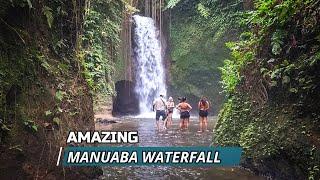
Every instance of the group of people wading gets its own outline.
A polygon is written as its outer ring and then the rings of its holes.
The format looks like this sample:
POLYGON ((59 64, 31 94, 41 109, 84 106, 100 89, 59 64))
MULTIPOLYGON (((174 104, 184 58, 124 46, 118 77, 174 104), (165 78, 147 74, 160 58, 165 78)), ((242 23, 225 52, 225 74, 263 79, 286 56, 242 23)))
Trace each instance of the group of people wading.
MULTIPOLYGON (((176 108, 180 113, 180 129, 188 129, 189 126, 190 112, 192 109, 191 105, 188 103, 186 97, 178 98, 179 102, 180 101, 178 105, 176 107, 172 97, 169 97, 167 102, 162 94, 160 97, 154 100, 153 105, 153 111, 156 111, 156 123, 158 131, 160 129, 160 125, 159 121, 160 117, 162 118, 163 122, 163 128, 165 129, 169 128, 172 124, 172 120, 173 110, 176 108)), ((199 114, 199 130, 198 132, 208 131, 207 127, 208 127, 208 118, 209 103, 206 97, 202 97, 199 102, 198 104, 199 114)))

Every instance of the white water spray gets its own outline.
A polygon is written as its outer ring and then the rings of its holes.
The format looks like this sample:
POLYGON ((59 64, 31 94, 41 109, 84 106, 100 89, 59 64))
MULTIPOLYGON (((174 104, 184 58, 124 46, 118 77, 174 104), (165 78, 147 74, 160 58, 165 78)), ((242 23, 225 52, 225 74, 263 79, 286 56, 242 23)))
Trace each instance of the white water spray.
POLYGON ((135 92, 137 93, 139 100, 140 114, 150 114, 152 110, 152 104, 155 98, 159 97, 160 94, 166 95, 165 72, 162 59, 161 52, 160 33, 158 29, 156 28, 154 20, 152 18, 135 15, 134 14, 133 19, 135 24, 134 35, 134 56, 135 78, 135 92))

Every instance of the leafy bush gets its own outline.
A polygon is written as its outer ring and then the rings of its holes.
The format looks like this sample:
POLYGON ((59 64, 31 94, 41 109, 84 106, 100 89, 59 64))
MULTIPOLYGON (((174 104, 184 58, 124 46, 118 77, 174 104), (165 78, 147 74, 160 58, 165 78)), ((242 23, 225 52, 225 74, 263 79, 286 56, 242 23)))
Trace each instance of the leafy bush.
MULTIPOLYGON (((170 29, 171 56, 172 60, 170 72, 170 88, 174 96, 180 96, 182 95, 190 97, 189 100, 193 103, 197 102, 202 95, 207 96, 212 103, 214 110, 219 109, 224 100, 221 96, 221 89, 219 84, 221 77, 218 67, 223 66, 223 60, 229 57, 229 50, 224 45, 227 41, 234 40, 237 33, 238 27, 239 13, 240 9, 237 1, 231 1, 226 4, 221 6, 219 2, 197 1, 189 1, 185 3, 181 0, 172 10, 172 25, 170 29), (229 4, 235 5, 230 8, 229 4)), ((226 71, 222 76, 229 76, 226 71)))
POLYGON ((82 64, 85 70, 84 75, 86 79, 88 84, 91 88, 95 95, 106 94, 113 94, 114 92, 113 86, 111 80, 110 82, 111 77, 114 72, 114 63, 113 61, 116 55, 115 53, 120 41, 119 37, 122 14, 122 2, 113 2, 102 0, 92 2, 91 6, 86 11, 85 19, 84 24, 84 33, 82 38, 83 44, 84 49, 79 55, 82 60, 82 64))
POLYGON ((252 166, 267 167, 267 172, 260 170, 264 173, 271 172, 282 178, 294 177, 316 179, 320 178, 319 165, 319 151, 314 148, 318 142, 311 140, 318 136, 320 123, 317 118, 320 114, 319 93, 320 83, 320 76, 317 75, 320 67, 319 58, 320 47, 319 42, 320 22, 314 21, 315 17, 320 18, 320 13, 317 1, 286 0, 282 1, 273 0, 267 1, 255 0, 255 9, 244 13, 242 21, 248 30, 240 36, 240 41, 226 44, 231 50, 231 57, 224 62, 224 66, 220 68, 222 72, 222 84, 225 92, 229 95, 228 99, 220 113, 215 132, 214 142, 220 145, 240 145, 244 150, 244 158, 252 160, 252 166), (262 103, 256 103, 256 98, 262 94, 264 98, 262 103), (271 164, 277 161, 282 166, 271 164))

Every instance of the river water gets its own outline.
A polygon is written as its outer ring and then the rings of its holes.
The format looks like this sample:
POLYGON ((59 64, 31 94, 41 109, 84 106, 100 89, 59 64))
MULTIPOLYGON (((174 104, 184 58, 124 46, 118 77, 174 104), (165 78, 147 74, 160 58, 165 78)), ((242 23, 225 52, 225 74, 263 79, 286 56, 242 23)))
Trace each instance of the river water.
MULTIPOLYGON (((107 125, 97 124, 96 129, 118 131, 138 131, 139 135, 139 143, 133 146, 151 146, 155 147, 160 146, 209 146, 212 142, 212 132, 216 119, 215 117, 209 117, 209 132, 197 133, 199 123, 196 118, 191 118, 190 123, 189 130, 185 130, 183 131, 179 130, 179 119, 173 119, 173 125, 169 128, 167 130, 157 131, 155 125, 155 119, 139 118, 127 118, 119 119, 118 123, 107 125)), ((249 172, 241 168, 236 167, 234 168, 190 168, 182 167, 184 168, 166 166, 148 167, 149 166, 133 167, 103 167, 104 175, 99 179, 158 179, 162 180, 189 179, 205 179, 228 180, 234 179, 241 180, 259 180, 264 178, 256 176, 249 172)), ((126 143, 125 146, 129 146, 126 143)))

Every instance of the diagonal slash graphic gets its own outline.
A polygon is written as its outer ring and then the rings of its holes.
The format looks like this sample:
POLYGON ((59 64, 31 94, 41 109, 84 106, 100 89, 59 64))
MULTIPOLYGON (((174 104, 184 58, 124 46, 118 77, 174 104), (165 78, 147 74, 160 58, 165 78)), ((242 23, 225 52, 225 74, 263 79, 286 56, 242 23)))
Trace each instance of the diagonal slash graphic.
POLYGON ((59 153, 57 161, 56 166, 59 166, 59 164, 61 156, 62 151, 62 147, 60 147, 59 153))

